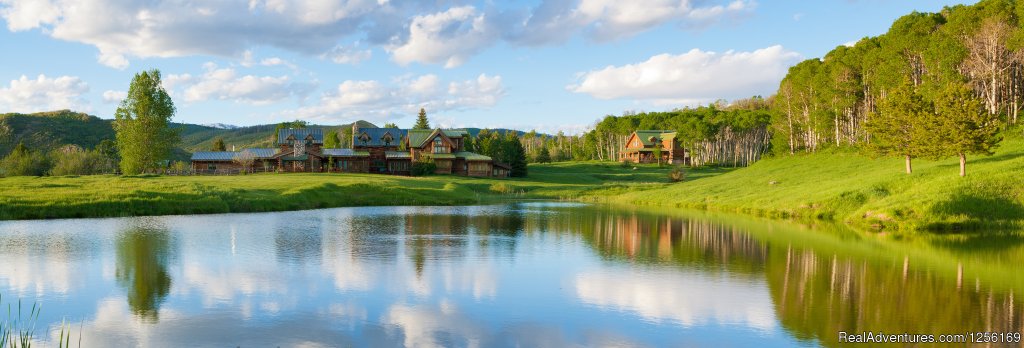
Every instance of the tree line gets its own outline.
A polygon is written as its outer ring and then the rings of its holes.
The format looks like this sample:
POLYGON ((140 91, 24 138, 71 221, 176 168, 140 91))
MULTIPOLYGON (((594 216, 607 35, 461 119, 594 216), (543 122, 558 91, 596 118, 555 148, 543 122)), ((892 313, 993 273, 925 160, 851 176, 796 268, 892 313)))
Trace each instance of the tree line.
POLYGON ((897 19, 886 34, 862 39, 852 46, 839 46, 820 59, 808 59, 792 67, 781 83, 774 100, 771 124, 773 149, 778 153, 814 152, 828 146, 855 146, 875 155, 893 155, 905 158, 907 173, 912 171, 911 158, 959 158, 961 175, 965 175, 966 155, 971 154, 989 155, 1000 140, 999 131, 1017 123, 1024 96, 1024 32, 1020 18, 1024 13, 1024 3, 1013 0, 985 0, 976 4, 946 7, 939 13, 915 12, 897 19))

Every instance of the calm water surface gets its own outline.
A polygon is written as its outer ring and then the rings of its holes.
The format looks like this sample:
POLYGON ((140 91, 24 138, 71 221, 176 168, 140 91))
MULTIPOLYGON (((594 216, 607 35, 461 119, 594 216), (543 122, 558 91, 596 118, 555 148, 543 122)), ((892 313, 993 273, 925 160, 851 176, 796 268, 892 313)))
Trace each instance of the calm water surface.
POLYGON ((1023 289, 1024 241, 1014 233, 996 237, 946 236, 903 238, 859 233, 832 226, 808 226, 694 212, 638 212, 599 206, 540 203, 468 207, 407 207, 347 208, 281 213, 0 222, 0 290, 5 306, 14 299, 43 304, 36 335, 42 346, 55 340, 62 320, 73 321, 85 347, 163 347, 508 346, 836 346, 838 331, 941 334, 973 330, 1022 332, 1021 303, 1015 296, 1023 289))

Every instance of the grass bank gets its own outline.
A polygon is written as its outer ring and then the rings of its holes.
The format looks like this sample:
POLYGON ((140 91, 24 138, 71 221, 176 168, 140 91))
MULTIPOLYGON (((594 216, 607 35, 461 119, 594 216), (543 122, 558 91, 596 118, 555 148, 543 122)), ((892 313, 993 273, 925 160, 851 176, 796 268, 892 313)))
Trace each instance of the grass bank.
MULTIPOLYGON (((408 177, 364 174, 327 174, 323 173, 265 174, 234 176, 112 176, 22 177, 0 178, 0 219, 28 219, 126 216, 280 211, 350 206, 403 205, 459 205, 483 203, 509 199, 571 199, 597 192, 604 194, 662 187, 667 181, 667 169, 652 165, 638 166, 636 170, 611 163, 584 162, 531 166, 529 178, 498 179, 449 176, 408 177)), ((700 170, 696 177, 715 175, 717 170, 700 170)))
POLYGON ((571 162, 530 166, 529 178, 498 179, 449 176, 407 177, 361 174, 266 174, 235 176, 140 176, 26 177, 0 178, 0 219, 28 219, 278 211, 351 206, 392 205, 457 205, 486 203, 510 199, 566 199, 648 206, 681 207, 730 212, 777 218, 833 220, 862 228, 892 230, 953 230, 1024 227, 1024 139, 1019 132, 1007 136, 993 157, 969 157, 967 178, 959 178, 956 159, 938 161, 914 160, 914 174, 904 174, 902 160, 893 158, 872 159, 851 150, 836 150, 764 160, 742 169, 704 168, 689 171, 685 183, 668 183, 668 167, 645 165, 625 167, 609 162, 571 162))
POLYGON ((850 150, 838 150, 763 160, 749 167, 701 180, 669 185, 649 190, 630 192, 615 196, 592 196, 587 199, 641 205, 671 206, 743 213, 766 217, 834 220, 862 228, 894 230, 923 230, 944 231, 953 230, 1024 227, 1024 140, 1019 131, 1008 134, 993 156, 968 156, 967 177, 959 178, 957 158, 938 161, 914 160, 914 174, 905 175, 902 159, 890 158, 872 159, 850 150))

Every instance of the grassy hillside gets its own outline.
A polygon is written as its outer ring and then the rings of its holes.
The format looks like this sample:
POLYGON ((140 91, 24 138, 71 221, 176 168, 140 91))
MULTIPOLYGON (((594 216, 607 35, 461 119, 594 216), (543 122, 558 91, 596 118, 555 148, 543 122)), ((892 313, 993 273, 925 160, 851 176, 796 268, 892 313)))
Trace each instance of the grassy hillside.
MULTIPOLYGON (((635 170, 614 164, 598 163, 565 163, 533 167, 529 178, 509 179, 474 178, 450 176, 408 177, 362 174, 263 174, 240 176, 189 176, 183 177, 161 176, 124 177, 112 176, 54 177, 0 177, 0 219, 58 218, 275 211, 347 206, 382 205, 443 205, 468 204, 514 198, 560 199, 586 195, 592 192, 609 193, 660 187, 667 183, 667 169, 654 166, 642 166, 635 170)), ((697 177, 715 174, 709 171, 696 173, 697 177)))
POLYGON ((904 174, 902 158, 872 159, 853 152, 835 151, 763 160, 749 167, 706 179, 670 185, 659 189, 627 193, 613 197, 591 198, 623 203, 687 207, 725 211, 733 211, 762 216, 829 219, 846 222, 859 227, 909 230, 920 229, 939 230, 978 229, 1024 225, 1024 136, 1017 130, 1008 135, 992 157, 968 156, 967 177, 958 177, 958 164, 955 158, 938 161, 914 160, 914 174, 904 174))
POLYGON ((8 153, 20 142, 24 142, 30 149, 50 150, 66 144, 74 144, 90 149, 104 139, 114 139, 114 134, 110 121, 82 113, 73 112, 68 110, 55 111, 31 114, 24 114, 14 113, 0 114, 0 158, 8 153))

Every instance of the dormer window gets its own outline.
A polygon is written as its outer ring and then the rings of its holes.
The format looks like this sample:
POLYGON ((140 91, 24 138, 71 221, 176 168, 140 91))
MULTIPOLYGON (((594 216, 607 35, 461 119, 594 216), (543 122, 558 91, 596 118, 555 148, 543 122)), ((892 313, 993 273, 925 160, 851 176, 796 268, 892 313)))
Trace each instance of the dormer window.
POLYGON ((449 151, 448 147, 444 144, 442 139, 439 137, 435 137, 433 141, 434 148, 433 153, 437 154, 440 153, 448 153, 449 151))
POLYGON ((359 138, 363 145, 366 145, 370 140, 371 139, 369 135, 365 133, 362 133, 359 138))
POLYGON ((385 146, 390 146, 390 145, 393 140, 393 138, 390 133, 386 133, 382 136, 382 140, 385 146))

